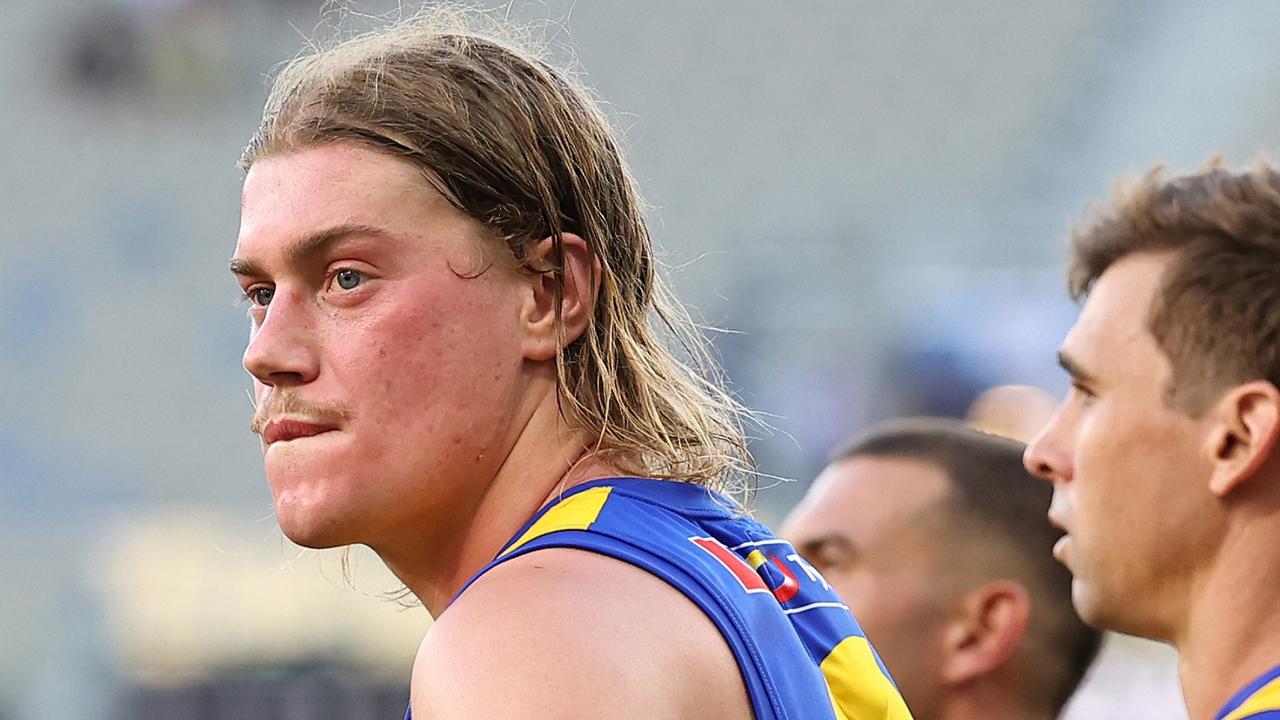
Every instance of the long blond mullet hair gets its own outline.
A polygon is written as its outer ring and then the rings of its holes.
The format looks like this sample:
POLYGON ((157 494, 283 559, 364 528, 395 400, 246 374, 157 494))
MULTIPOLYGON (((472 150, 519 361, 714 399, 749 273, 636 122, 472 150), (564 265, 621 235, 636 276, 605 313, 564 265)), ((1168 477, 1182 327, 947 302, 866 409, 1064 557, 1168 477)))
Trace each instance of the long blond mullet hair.
POLYGON ((723 377, 699 329, 658 276, 640 198, 607 119, 586 89, 571 76, 511 42, 499 40, 493 26, 482 32, 473 29, 486 18, 433 9, 372 32, 312 49, 285 65, 276 77, 261 120, 240 161, 244 170, 265 156, 338 141, 359 142, 409 162, 453 205, 487 227, 528 273, 528 247, 544 238, 553 237, 557 317, 560 311, 563 276, 562 232, 583 237, 600 263, 600 290, 593 316, 582 336, 567 344, 563 335, 556 354, 560 410, 570 425, 592 435, 594 452, 654 477, 694 483, 744 498, 756 474, 742 426, 754 417, 725 390, 723 377))

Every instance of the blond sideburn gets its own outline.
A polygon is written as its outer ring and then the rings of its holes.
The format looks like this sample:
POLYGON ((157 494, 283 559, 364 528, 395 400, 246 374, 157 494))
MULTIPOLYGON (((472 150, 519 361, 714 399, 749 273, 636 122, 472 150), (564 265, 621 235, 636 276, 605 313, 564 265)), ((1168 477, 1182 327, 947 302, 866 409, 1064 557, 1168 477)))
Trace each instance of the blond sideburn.
POLYGON ((649 476, 695 483, 742 497, 755 473, 742 428, 752 415, 725 391, 722 377, 700 332, 658 277, 639 195, 608 122, 591 96, 575 79, 513 43, 497 39, 494 26, 482 33, 474 28, 488 17, 433 9, 375 31, 314 48, 285 65, 274 80, 261 123, 240 159, 246 171, 257 159, 339 141, 358 142, 411 163, 453 205, 484 225, 509 251, 523 272, 548 272, 556 285, 558 317, 563 289, 562 232, 582 236, 600 263, 600 291, 594 314, 581 338, 557 345, 559 408, 569 424, 592 435, 596 453, 649 476), (530 268, 526 260, 530 246, 549 236, 556 242, 552 268, 530 268), (680 361, 670 348, 680 348, 688 360, 680 361))

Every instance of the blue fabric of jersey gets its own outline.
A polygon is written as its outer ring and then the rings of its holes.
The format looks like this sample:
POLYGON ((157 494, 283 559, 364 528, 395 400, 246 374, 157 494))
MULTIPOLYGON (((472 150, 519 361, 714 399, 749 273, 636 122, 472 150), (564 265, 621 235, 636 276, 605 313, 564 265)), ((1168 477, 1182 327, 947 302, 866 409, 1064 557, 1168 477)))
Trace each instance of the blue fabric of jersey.
MULTIPOLYGON (((761 720, 834 720, 835 715, 820 665, 835 646, 848 637, 865 637, 848 609, 817 571, 803 561, 789 544, 774 537, 766 527, 739 512, 731 501, 702 487, 686 483, 640 478, 613 478, 576 485, 539 512, 509 542, 501 555, 470 579, 458 594, 499 563, 545 548, 575 548, 603 554, 640 567, 670 584, 699 606, 717 626, 739 665, 755 716, 761 720), (536 538, 507 552, 542 516, 568 497, 601 485, 611 487, 609 497, 588 530, 558 530, 536 538), (746 583, 726 562, 721 548, 735 554, 739 572, 753 560, 767 560, 754 568, 763 584, 746 583)), ((874 658, 879 672, 889 677, 878 657, 874 658)))

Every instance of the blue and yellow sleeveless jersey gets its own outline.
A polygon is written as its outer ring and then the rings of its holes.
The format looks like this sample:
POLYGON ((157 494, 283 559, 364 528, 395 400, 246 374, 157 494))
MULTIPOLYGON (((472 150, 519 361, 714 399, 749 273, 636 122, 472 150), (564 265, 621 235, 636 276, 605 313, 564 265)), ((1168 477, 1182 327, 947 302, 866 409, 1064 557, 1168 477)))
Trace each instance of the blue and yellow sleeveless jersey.
POLYGON ((1280 720, 1280 666, 1276 666, 1248 685, 1229 700, 1213 720, 1280 720))
POLYGON ((636 478, 615 478, 577 485, 536 514, 492 562, 473 577, 468 585, 497 564, 543 548, 577 548, 609 556, 644 569, 674 586, 699 606, 716 625, 737 659, 756 718, 763 720, 910 720, 909 712, 889 676, 848 609, 818 572, 787 543, 774 537, 768 529, 737 511, 730 501, 702 487, 685 483, 636 478))

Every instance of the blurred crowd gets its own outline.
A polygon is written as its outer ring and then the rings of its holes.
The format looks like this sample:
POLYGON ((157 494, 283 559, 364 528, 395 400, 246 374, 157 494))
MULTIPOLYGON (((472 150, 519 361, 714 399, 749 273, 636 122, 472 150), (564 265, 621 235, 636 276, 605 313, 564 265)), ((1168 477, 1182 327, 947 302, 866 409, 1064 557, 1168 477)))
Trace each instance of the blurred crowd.
MULTIPOLYGON (((755 511, 789 538, 849 601, 921 720, 967 702, 1006 703, 1009 716, 1090 720, 1186 718, 1168 647, 1087 629, 1069 609, 1070 579, 1049 553, 1057 534, 1044 516, 1051 488, 1021 468, 1023 449, 1048 422, 1067 384, 1052 355, 1078 310, 1062 293, 1060 249, 1069 219, 1106 179, 1158 160, 1197 163, 1216 150, 1253 154, 1280 141, 1280 82, 1241 57, 1270 50, 1280 10, 1186 3, 1123 9, 1104 3, 994 3, 982 9, 873 6, 818 13, 675 3, 650 8, 516 1, 507 10, 580 48, 588 82, 615 103, 675 286, 706 322, 733 392, 766 419, 751 445, 762 473, 755 511), (880 562, 850 571, 852 548, 880 562), (918 652, 940 636, 963 641, 918 652)), ((6 578, 0 720, 62 716, 118 718, 388 718, 403 713, 406 670, 427 621, 394 601, 397 584, 374 560, 300 551, 274 529, 254 443, 244 431, 243 320, 222 271, 233 242, 240 176, 233 164, 261 106, 270 69, 322 28, 398 10, 395 2, 342 12, 309 0, 65 0, 14 6, 3 87, 13 100, 0 112, 13 221, 0 253, 18 277, 4 290, 0 332, 12 354, 0 363, 16 413, 0 424, 0 540, 14 550, 0 558, 6 578)))

